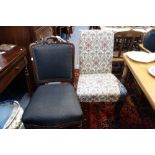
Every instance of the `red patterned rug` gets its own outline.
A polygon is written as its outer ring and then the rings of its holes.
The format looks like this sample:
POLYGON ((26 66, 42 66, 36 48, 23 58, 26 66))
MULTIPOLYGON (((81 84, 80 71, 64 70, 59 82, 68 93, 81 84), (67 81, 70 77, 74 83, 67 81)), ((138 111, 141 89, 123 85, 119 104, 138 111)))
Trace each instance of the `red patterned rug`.
MULTIPOLYGON (((114 120, 114 115, 115 103, 91 103, 89 107, 87 103, 81 103, 81 105, 83 112, 83 117, 82 128, 87 129, 113 129, 117 128, 124 129, 132 129, 155 128, 155 114, 153 110, 152 110, 144 96, 145 95, 140 95, 134 92, 133 90, 135 90, 135 86, 132 81, 132 76, 131 74, 128 78, 126 86, 129 94, 133 101, 134 102, 129 102, 125 101, 121 110, 120 117, 120 121, 116 124, 114 120), (144 102, 139 102, 139 101, 143 101, 144 102)), ((79 71, 75 69, 75 77, 74 84, 75 88, 77 87, 77 83, 79 75, 79 71)), ((135 91, 138 91, 138 89, 136 86, 137 90, 135 91)))

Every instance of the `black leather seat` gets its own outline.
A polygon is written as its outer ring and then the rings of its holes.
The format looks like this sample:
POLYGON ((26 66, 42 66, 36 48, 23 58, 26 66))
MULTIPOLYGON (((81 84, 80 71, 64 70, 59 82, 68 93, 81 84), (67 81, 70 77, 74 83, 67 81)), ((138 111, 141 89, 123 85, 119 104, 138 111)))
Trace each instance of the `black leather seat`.
POLYGON ((23 116, 23 121, 27 128, 31 127, 30 126, 46 128, 46 127, 50 128, 57 128, 68 127, 69 125, 73 126, 77 124, 80 124, 82 117, 82 113, 77 96, 72 85, 70 84, 53 84, 49 85, 45 85, 38 87, 33 96, 31 99, 30 104, 26 110, 23 116))
POLYGON ((33 94, 29 104, 24 113, 22 118, 25 128, 79 128, 81 124, 82 120, 82 111, 76 94, 74 88, 71 83, 73 83, 74 56, 74 48, 73 44, 61 42, 55 38, 53 41, 51 37, 43 40, 30 45, 30 49, 33 60, 33 68, 35 72, 35 76, 36 82, 40 85, 33 94), (44 84, 49 82, 64 82, 62 83, 44 84))

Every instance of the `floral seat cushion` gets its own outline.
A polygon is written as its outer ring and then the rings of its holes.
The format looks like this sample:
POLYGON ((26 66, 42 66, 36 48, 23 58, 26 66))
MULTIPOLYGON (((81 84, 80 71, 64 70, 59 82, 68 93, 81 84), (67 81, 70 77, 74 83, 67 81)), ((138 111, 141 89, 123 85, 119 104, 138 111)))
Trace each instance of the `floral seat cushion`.
POLYGON ((79 79, 77 89, 77 93, 81 102, 117 102, 121 97, 125 96, 127 92, 125 88, 115 76, 111 73, 105 73, 101 74, 81 74, 79 77, 79 79))

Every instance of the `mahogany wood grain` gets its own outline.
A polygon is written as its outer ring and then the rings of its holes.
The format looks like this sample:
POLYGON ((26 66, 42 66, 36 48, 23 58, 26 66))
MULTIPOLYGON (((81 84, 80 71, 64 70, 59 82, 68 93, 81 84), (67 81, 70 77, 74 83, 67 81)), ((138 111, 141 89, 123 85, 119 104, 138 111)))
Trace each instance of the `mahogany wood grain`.
MULTIPOLYGON (((18 46, 15 47, 9 51, 5 52, 7 53, 1 54, 0 55, 0 93, 2 93, 7 87, 15 78, 23 69, 27 67, 26 56, 26 49, 22 47, 18 46)), ((29 88, 31 87, 27 86, 28 88, 29 93, 31 92, 29 88)))
POLYGON ((25 47, 26 49, 27 54, 26 55, 27 59, 27 63, 29 74, 30 72, 31 85, 31 89, 35 88, 34 87, 34 79, 31 63, 31 61, 29 49, 29 44, 35 41, 36 39, 35 33, 32 26, 0 26, 0 44, 4 43, 7 44, 16 44, 16 45, 25 47))

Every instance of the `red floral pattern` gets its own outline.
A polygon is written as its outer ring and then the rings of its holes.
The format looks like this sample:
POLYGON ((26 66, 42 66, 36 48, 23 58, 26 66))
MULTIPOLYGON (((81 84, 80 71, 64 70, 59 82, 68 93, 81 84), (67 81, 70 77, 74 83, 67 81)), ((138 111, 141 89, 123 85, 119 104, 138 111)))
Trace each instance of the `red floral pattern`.
POLYGON ((91 30, 90 30, 85 30, 81 32, 80 45, 79 44, 80 62, 80 73, 85 74, 106 73, 110 73, 112 69, 112 61, 113 53, 114 39, 114 35, 112 31, 91 30))
POLYGON ((80 56, 80 74, 77 89, 77 93, 81 102, 117 102, 120 96, 120 91, 119 87, 120 83, 116 77, 111 73, 112 67, 113 50, 114 42, 114 34, 112 31, 102 30, 104 31, 98 30, 83 30, 85 31, 81 31, 81 35, 79 48, 80 56))
POLYGON ((106 73, 104 74, 81 74, 79 77, 79 79, 77 89, 77 93, 81 102, 114 102, 118 101, 120 95, 119 82, 117 78, 111 73, 106 73))

